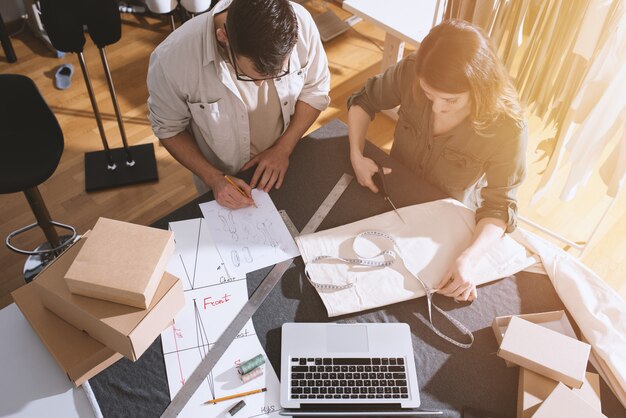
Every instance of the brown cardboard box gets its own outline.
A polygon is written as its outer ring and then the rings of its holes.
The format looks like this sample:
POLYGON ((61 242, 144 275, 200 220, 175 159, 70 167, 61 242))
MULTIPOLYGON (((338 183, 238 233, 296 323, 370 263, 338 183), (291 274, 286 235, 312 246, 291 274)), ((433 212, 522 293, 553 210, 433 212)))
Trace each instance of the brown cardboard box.
POLYGON ((45 269, 33 282, 43 303, 46 307, 77 328, 86 332, 94 338, 133 361, 137 360, 160 333, 171 321, 184 304, 182 284, 175 276, 165 273, 158 287, 152 302, 148 309, 144 310, 120 304, 72 294, 69 290, 64 279, 65 273, 85 242, 92 238, 82 238, 45 269))
POLYGON ((539 407, 532 418, 553 418, 557 417, 578 418, 596 418, 607 417, 595 409, 562 383, 558 383, 556 387, 546 399, 539 407))
POLYGON ((115 352, 101 343, 82 332, 45 308, 41 302, 36 291, 34 283, 30 283, 12 292, 12 297, 19 308, 32 327, 61 368, 77 387, 123 357, 121 354, 115 352))
POLYGON ((590 351, 590 345, 514 316, 510 321, 508 328, 498 351, 498 356, 550 378, 564 383, 571 387, 579 388, 583 385, 586 367, 590 351))
MULTIPOLYGON (((552 392, 555 389, 559 382, 536 373, 522 367, 520 367, 518 393, 517 418, 531 418, 541 404, 552 392)), ((599 374, 587 372, 585 376, 585 381, 580 389, 572 389, 573 392, 584 400, 598 411, 601 411, 599 374)))
MULTIPOLYGON (((537 324, 553 330, 560 333, 576 339, 577 337, 564 311, 560 310, 561 311, 555 311, 531 314, 515 315, 516 316, 523 319, 537 324)), ((505 333, 512 316, 501 316, 495 318, 492 325, 497 342, 500 344, 505 333)), ((517 366, 513 363, 505 360, 507 367, 512 367, 517 366)))
POLYGON ((65 278, 70 291, 75 294, 81 295, 146 309, 150 304, 169 260, 174 250, 173 232, 104 218, 100 218, 91 232, 89 238, 66 273, 65 278))

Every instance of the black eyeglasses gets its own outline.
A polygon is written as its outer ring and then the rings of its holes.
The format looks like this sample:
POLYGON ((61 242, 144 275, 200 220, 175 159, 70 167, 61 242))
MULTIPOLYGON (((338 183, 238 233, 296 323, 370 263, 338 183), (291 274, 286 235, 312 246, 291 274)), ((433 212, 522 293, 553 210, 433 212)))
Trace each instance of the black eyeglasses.
MULTIPOLYGON (((252 82, 268 80, 280 78, 290 74, 290 59, 288 61, 287 69, 283 73, 273 76, 264 77, 260 78, 254 78, 249 76, 242 72, 238 69, 237 64, 236 55, 232 47, 231 42, 228 42, 228 45, 231 58, 231 62, 235 71, 236 79, 240 81, 252 82)), ((224 24, 224 30, 227 35, 227 30, 224 24)))

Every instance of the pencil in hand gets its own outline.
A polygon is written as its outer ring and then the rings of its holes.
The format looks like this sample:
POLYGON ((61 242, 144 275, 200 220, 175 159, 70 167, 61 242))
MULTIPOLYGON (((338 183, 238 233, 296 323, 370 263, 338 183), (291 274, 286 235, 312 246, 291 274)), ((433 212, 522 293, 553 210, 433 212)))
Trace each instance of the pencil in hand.
POLYGON ((243 196, 252 200, 252 203, 255 208, 259 208, 258 207, 254 201, 251 196, 249 196, 232 180, 228 175, 224 174, 224 178, 233 186, 234 186, 239 193, 243 196))
POLYGON ((257 389, 249 391, 231 395, 226 396, 219 398, 213 399, 205 402, 205 404, 215 404, 219 402, 250 395, 265 392, 267 391, 267 388, 260 388, 262 389, 257 389))

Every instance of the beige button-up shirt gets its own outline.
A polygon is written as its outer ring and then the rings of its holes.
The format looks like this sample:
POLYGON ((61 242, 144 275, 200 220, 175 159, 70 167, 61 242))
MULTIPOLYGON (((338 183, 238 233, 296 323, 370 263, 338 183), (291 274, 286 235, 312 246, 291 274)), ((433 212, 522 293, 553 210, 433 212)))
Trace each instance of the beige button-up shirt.
MULTIPOLYGON (((148 99, 149 118, 155 135, 162 140, 172 137, 186 129, 190 130, 205 157, 214 166, 225 173, 234 174, 250 159, 250 130, 247 110, 229 72, 227 64, 219 54, 213 21, 215 10, 224 10, 217 7, 212 12, 195 17, 177 29, 155 49, 150 58, 147 83, 150 95, 148 99)), ((291 3, 298 21, 298 40, 290 57, 291 74, 273 80, 280 102, 284 131, 289 125, 297 101, 302 101, 319 110, 324 110, 329 104, 330 75, 326 56, 316 27, 310 14, 300 5, 291 3)))

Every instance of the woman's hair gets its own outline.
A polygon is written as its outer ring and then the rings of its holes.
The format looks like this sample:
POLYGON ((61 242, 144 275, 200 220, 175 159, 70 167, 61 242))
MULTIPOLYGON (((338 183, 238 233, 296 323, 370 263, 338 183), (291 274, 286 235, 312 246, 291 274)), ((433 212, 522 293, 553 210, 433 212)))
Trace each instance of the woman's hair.
POLYGON ((523 120, 523 111, 519 103, 517 95, 504 66, 493 50, 488 39, 478 27, 461 20, 448 20, 434 27, 423 40, 417 52, 416 78, 413 88, 417 98, 421 90, 419 83, 420 78, 433 89, 447 93, 456 94, 469 91, 472 106, 471 116, 475 132, 481 133, 501 115, 505 114, 517 121, 523 120))

